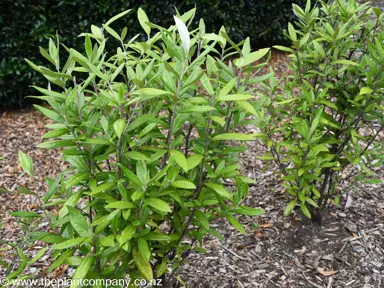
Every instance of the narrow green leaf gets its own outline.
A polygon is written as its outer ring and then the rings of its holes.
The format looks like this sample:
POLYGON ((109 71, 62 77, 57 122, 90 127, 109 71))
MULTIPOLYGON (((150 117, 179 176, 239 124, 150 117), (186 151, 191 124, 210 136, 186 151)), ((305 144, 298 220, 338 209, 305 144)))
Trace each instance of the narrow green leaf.
POLYGON ((290 23, 288 23, 288 28, 289 36, 291 37, 292 41, 297 41, 297 35, 295 30, 292 24, 290 23))
POLYGON ((148 36, 150 36, 149 35, 151 31, 151 27, 146 23, 150 21, 149 20, 145 12, 142 8, 139 7, 137 14, 138 16, 139 22, 141 26, 148 36))
POLYGON ((230 94, 232 95, 227 95, 218 97, 217 100, 220 101, 241 101, 250 99, 254 97, 253 95, 243 94, 230 94))
POLYGON ((24 172, 28 174, 29 176, 33 177, 34 173, 34 170, 32 158, 28 155, 24 153, 21 151, 20 150, 18 154, 19 158, 19 161, 22 167, 24 172))
POLYGON ((71 146, 75 146, 75 143, 71 140, 51 140, 53 141, 48 141, 41 143, 38 145, 36 147, 44 149, 53 149, 65 147, 71 146))
MULTIPOLYGON (((85 279, 92 264, 94 260, 94 257, 92 256, 86 256, 81 262, 79 266, 76 269, 74 274, 73 275, 72 279, 76 279, 77 280, 81 279, 85 279)), ((81 282, 79 281, 73 281, 71 284, 70 288, 78 288, 81 282)))
POLYGON ((75 246, 90 242, 93 239, 90 237, 77 237, 79 238, 74 238, 54 245, 52 248, 54 250, 60 250, 69 248, 75 246))
POLYGON ((195 216, 196 218, 203 227, 207 230, 209 230, 209 223, 208 219, 204 213, 199 210, 196 210, 195 212, 195 216))
POLYGON ((134 261, 137 267, 143 276, 146 280, 151 281, 153 277, 153 274, 150 262, 147 260, 145 258, 141 253, 137 251, 135 247, 132 249, 132 253, 134 261))
POLYGON ((204 157, 202 155, 196 154, 191 156, 187 159, 187 161, 188 169, 190 170, 194 168, 199 165, 204 157))
POLYGON ((255 115, 256 117, 257 113, 253 106, 249 103, 245 101, 237 101, 236 104, 238 105, 247 112, 251 114, 251 115, 255 115))
POLYGON ((170 206, 164 201, 160 199, 154 198, 147 198, 149 199, 145 199, 144 202, 145 204, 154 208, 160 211, 165 212, 171 212, 170 206))
POLYGON ((303 212, 304 216, 305 216, 310 219, 311 219, 311 215, 308 209, 304 203, 300 203, 301 211, 303 212))
POLYGON ((243 226, 236 218, 231 215, 226 215, 226 217, 232 226, 236 228, 237 230, 243 234, 246 234, 246 232, 243 226))
POLYGON ((115 202, 109 203, 105 208, 125 209, 132 209, 137 208, 135 204, 131 202, 125 201, 117 201, 115 202))
POLYGON ((176 181, 171 184, 171 185, 176 188, 187 189, 196 189, 196 187, 193 182, 187 181, 176 181))
POLYGON ((61 122, 61 117, 58 113, 54 111, 38 105, 34 104, 33 106, 46 117, 51 119, 57 122, 61 122))
POLYGON ((132 225, 129 225, 124 228, 124 229, 121 233, 121 234, 116 236, 116 240, 118 241, 120 245, 122 245, 132 238, 133 236, 136 232, 136 227, 132 225))
POLYGON ((67 259, 68 258, 73 255, 73 254, 75 251, 75 249, 69 249, 71 250, 67 250, 61 253, 59 257, 54 261, 48 269, 47 272, 50 272, 54 270, 63 264, 64 264, 67 259))
POLYGON ((232 198, 232 196, 222 185, 214 183, 205 183, 206 186, 212 189, 216 192, 221 196, 223 197, 231 200, 232 198))
POLYGON ((150 260, 151 253, 150 249, 146 240, 141 237, 138 237, 137 241, 138 243, 138 248, 139 252, 147 262, 148 261, 150 260))
POLYGON ((107 21, 105 25, 109 25, 118 19, 124 16, 130 12, 131 10, 132 12, 132 9, 128 9, 128 10, 122 12, 114 16, 109 20, 107 21))
POLYGON ((131 171, 125 167, 121 164, 119 162, 119 167, 120 167, 127 178, 132 182, 140 186, 143 184, 137 176, 131 171))
POLYGON ((119 139, 121 136, 124 131, 126 124, 126 120, 124 119, 119 119, 115 121, 113 125, 115 131, 117 136, 118 136, 119 139))
POLYGON ((213 119, 211 120, 217 123, 223 127, 226 123, 224 119, 220 117, 216 116, 211 116, 208 118, 213 119))
POLYGON ((34 212, 22 211, 18 211, 14 212, 9 212, 8 211, 9 215, 16 217, 28 219, 31 218, 39 218, 43 217, 39 214, 34 212))
POLYGON ((184 155, 184 154, 179 151, 175 150, 172 150, 169 152, 178 165, 186 172, 188 172, 189 168, 188 169, 188 164, 187 160, 184 155))
POLYGON ((80 236, 85 238, 93 236, 89 225, 86 219, 79 210, 71 206, 67 206, 67 208, 69 212, 69 219, 72 226, 75 230, 80 236))
POLYGON ((227 133, 219 135, 218 135, 213 138, 213 140, 217 141, 222 140, 229 140, 246 141, 251 141, 256 139, 256 137, 252 135, 243 134, 239 133, 227 133))
POLYGON ((288 204, 284 210, 284 216, 288 216, 292 211, 295 207, 297 202, 296 198, 295 200, 293 200, 288 204))
POLYGON ((369 87, 364 87, 362 88, 361 89, 359 95, 370 94, 374 91, 369 87))
POLYGON ((129 152, 125 152, 127 153, 123 154, 129 158, 136 160, 140 160, 149 161, 149 158, 143 154, 139 152, 135 151, 131 151, 129 152))

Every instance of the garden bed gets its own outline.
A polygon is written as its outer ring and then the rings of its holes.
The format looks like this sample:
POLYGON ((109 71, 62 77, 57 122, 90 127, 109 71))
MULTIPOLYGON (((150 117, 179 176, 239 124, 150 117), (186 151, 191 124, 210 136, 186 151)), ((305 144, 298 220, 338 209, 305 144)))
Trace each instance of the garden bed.
MULTIPOLYGON (((266 171, 262 162, 255 157, 264 153, 265 149, 257 143, 248 143, 248 150, 241 155, 241 163, 244 174, 256 180, 257 184, 250 187, 249 194, 245 204, 251 207, 262 207, 267 212, 260 217, 253 218, 242 216, 238 219, 246 226, 247 235, 240 234, 224 220, 213 223, 225 238, 225 242, 207 237, 202 245, 207 251, 205 255, 192 253, 184 266, 177 274, 189 287, 359 287, 382 287, 384 281, 384 185, 355 185, 348 181, 343 181, 339 187, 342 191, 340 204, 332 207, 322 226, 308 222, 298 214, 293 214, 289 217, 283 217, 283 210, 288 198, 279 181, 279 177, 272 172, 272 167, 266 171)), ((53 177, 66 168, 57 151, 37 149, 36 145, 41 142, 41 136, 46 130, 43 126, 49 121, 32 109, 0 112, 0 154, 3 158, 0 162, 0 187, 10 192, 2 191, 0 195, 1 206, 0 215, 3 225, 0 231, 0 240, 18 240, 21 232, 14 218, 8 215, 8 211, 26 210, 39 212, 37 203, 33 196, 19 195, 15 193, 18 186, 23 186, 43 194, 46 190, 44 177, 53 177), (22 171, 18 163, 17 153, 20 149, 33 157, 36 172, 33 180, 22 171)), ((41 276, 60 277, 72 272, 65 265, 46 276, 45 271, 51 261, 49 255, 43 257, 25 272, 41 276)), ((280 77, 288 58, 277 52, 271 62, 280 77)), ((12 250, 0 251, 0 258, 9 263, 16 262, 12 250)), ((36 243, 24 249, 29 255, 33 255, 42 247, 42 243, 36 243)), ((384 172, 382 168, 376 171, 378 178, 384 179, 384 172)), ((350 179, 351 174, 359 171, 350 169, 344 177, 350 179)), ((0 265, 0 277, 5 275, 4 267, 0 265)), ((45 229, 47 223, 42 222, 39 230, 45 229)))

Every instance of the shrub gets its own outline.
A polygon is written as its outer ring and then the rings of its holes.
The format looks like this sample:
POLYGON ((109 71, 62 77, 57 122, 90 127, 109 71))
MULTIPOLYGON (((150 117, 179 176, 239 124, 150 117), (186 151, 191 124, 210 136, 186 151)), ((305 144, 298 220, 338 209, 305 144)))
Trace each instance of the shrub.
MULTIPOLYGON (((246 230, 235 217, 236 214, 254 216, 261 214, 264 210, 240 205, 248 193, 248 186, 253 180, 240 175, 237 155, 245 147, 232 145, 227 140, 253 140, 255 136, 233 132, 245 122, 245 116, 256 113, 253 106, 260 101, 253 99, 251 85, 256 81, 250 77, 254 70, 267 64, 251 65, 269 52, 268 48, 251 53, 249 37, 243 42, 242 49, 230 39, 223 28, 219 35, 205 32, 204 20, 200 20, 199 27, 189 33, 184 23, 190 23, 195 13, 194 9, 176 18, 176 25, 166 29, 151 23, 142 9, 138 14, 139 22, 148 36, 153 29, 159 31, 145 41, 125 40, 126 30, 117 32, 110 27, 112 23, 127 14, 129 10, 117 15, 100 27, 92 26, 92 33, 83 33, 85 54, 65 47, 69 55, 64 62, 60 56, 58 40, 49 42, 49 50, 43 54, 55 69, 38 66, 27 60, 30 65, 51 82, 49 88, 34 87, 44 96, 36 96, 48 103, 51 109, 35 105, 40 112, 56 122, 47 125, 51 130, 44 135, 44 139, 54 139, 41 143, 38 147, 48 149, 63 148, 62 153, 70 167, 55 180, 48 180, 49 190, 42 200, 45 206, 61 208, 57 214, 49 212, 51 227, 60 234, 36 231, 30 234, 32 239, 53 243, 54 261, 49 271, 65 263, 77 267, 73 278, 95 278, 116 279, 125 278, 150 280, 166 276, 171 267, 172 275, 192 249, 202 251, 202 247, 194 247, 208 234, 223 237, 209 224, 217 218, 225 218, 243 234, 246 230), (121 42, 114 55, 105 53, 110 38, 114 38, 121 42), (228 56, 236 58, 232 63, 228 56)), ((29 158, 21 154, 21 163, 26 172, 32 174, 33 168, 29 158)))
MULTIPOLYGON (((262 159, 276 162, 283 176, 284 186, 293 199, 287 206, 284 213, 288 216, 298 203, 303 214, 308 217, 321 222, 322 214, 331 198, 337 204, 339 200, 339 191, 337 187, 340 177, 347 166, 359 164, 361 174, 356 180, 366 176, 371 178, 375 175, 368 167, 379 167, 383 162, 383 144, 376 138, 383 129, 383 79, 384 52, 382 44, 384 39, 382 19, 383 15, 377 7, 372 9, 366 4, 361 5, 352 0, 346 1, 321 2, 321 8, 310 8, 310 0, 304 10, 297 6, 292 7, 298 18, 296 23, 298 31, 290 23, 285 34, 292 42, 292 48, 276 46, 276 48, 291 53, 290 74, 282 94, 277 88, 278 84, 271 80, 268 88, 271 98, 265 103, 265 110, 259 114, 257 124, 262 130, 260 137, 270 150, 262 159)), ((370 179, 371 184, 382 181, 370 179)))
MULTIPOLYGON (((101 0, 91 1, 87 0, 61 1, 55 1, 3 0, 0 12, 0 38, 5 40, 0 42, 0 107, 22 106, 28 103, 24 96, 33 95, 34 90, 28 87, 32 84, 46 87, 47 81, 37 73, 29 68, 23 60, 26 57, 41 66, 44 60, 35 47, 40 46, 46 49, 45 42, 57 34, 62 35, 61 43, 79 50, 83 49, 83 41, 76 36, 82 32, 87 32, 91 23, 100 26, 114 15, 132 7, 136 10, 140 5, 146 10, 149 17, 153 22, 164 27, 171 25, 174 5, 181 11, 186 11, 193 8, 196 2, 200 6, 197 17, 206 19, 206 28, 217 33, 224 24, 228 34, 232 38, 239 41, 249 36, 253 40, 251 44, 260 47, 265 47, 275 44, 282 44, 283 38, 282 30, 294 16, 290 8, 291 3, 301 4, 303 0, 291 1, 284 0, 270 1, 225 1, 215 0, 191 1, 167 0, 158 5, 158 1, 148 0, 143 1, 101 0)), ((128 26, 127 37, 131 38, 142 31, 135 25, 135 18, 128 15, 124 20, 114 24, 114 30, 120 30, 128 26)), ((198 21, 194 19, 194 24, 198 26, 198 21)), ((112 49, 109 53, 116 53, 112 49)))

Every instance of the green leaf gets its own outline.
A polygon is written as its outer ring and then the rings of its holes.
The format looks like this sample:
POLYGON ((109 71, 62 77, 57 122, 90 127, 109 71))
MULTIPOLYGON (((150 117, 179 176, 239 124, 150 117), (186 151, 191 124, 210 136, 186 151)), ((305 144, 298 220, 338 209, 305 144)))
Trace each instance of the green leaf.
POLYGON ((80 199, 82 195, 81 191, 73 194, 64 202, 63 206, 59 212, 58 219, 60 219, 66 216, 69 212, 67 208, 67 206, 73 206, 77 204, 80 199))
POLYGON ((234 78, 227 83, 225 85, 220 91, 219 98, 225 96, 229 93, 230 93, 230 92, 236 84, 237 78, 234 78))
POLYGON ((150 241, 170 241, 172 240, 170 236, 168 235, 163 234, 155 232, 150 232, 143 236, 143 237, 145 240, 150 241))
POLYGON ((14 212, 9 212, 8 211, 9 215, 16 217, 28 219, 31 218, 39 218, 43 217, 39 214, 34 212, 22 211, 18 211, 14 212))
POLYGON ((129 13, 132 9, 129 9, 116 15, 111 18, 111 19, 107 21, 105 25, 109 25, 118 19, 124 16, 129 13))
POLYGON ((202 155, 196 154, 191 156, 187 159, 188 169, 190 170, 194 168, 199 165, 204 157, 202 155))
POLYGON ((107 183, 102 183, 102 184, 93 189, 91 195, 94 195, 99 193, 108 191, 116 187, 116 183, 112 182, 105 182, 107 183))
POLYGON ((45 49, 39 46, 39 48, 41 55, 54 65, 56 66, 56 64, 54 60, 45 49))
POLYGON ((75 146, 75 143, 71 140, 51 140, 53 141, 48 141, 41 143, 38 145, 36 147, 44 149, 53 149, 65 147, 71 146, 75 146))
POLYGON ((132 182, 140 186, 143 184, 137 176, 131 171, 125 167, 121 164, 119 162, 119 167, 120 167, 127 178, 132 182))
POLYGON ((126 120, 124 119, 119 119, 115 121, 113 125, 115 131, 119 139, 121 137, 122 133, 123 133, 126 126, 126 120))
MULTIPOLYGON (((76 279, 77 280, 81 279, 85 279, 92 264, 94 260, 94 257, 92 256, 86 256, 81 262, 79 266, 76 269, 74 274, 73 275, 72 279, 76 279)), ((79 281, 73 281, 71 284, 70 288, 78 288, 81 282, 79 281)))
POLYGON ((88 57, 89 59, 92 55, 92 43, 90 38, 88 34, 85 37, 85 50, 88 57))
POLYGON ((214 183, 205 183, 206 186, 212 189, 216 192, 221 196, 223 197, 231 200, 232 198, 232 196, 222 185, 214 183))
MULTIPOLYGON (((17 188, 17 192, 21 194, 28 195, 30 195, 39 196, 34 192, 25 187, 21 186, 20 186, 18 187, 17 188)), ((5 192, 7 193, 8 191, 4 189, 4 193, 5 192)))
POLYGON ((151 31, 151 27, 146 23, 150 21, 149 20, 145 12, 142 8, 139 7, 137 14, 138 16, 139 22, 141 26, 147 35, 149 36, 149 35, 151 31))
POLYGON ((350 60, 336 60, 330 63, 332 65, 340 64, 347 65, 358 66, 361 64, 352 61, 350 60))
POLYGON ((154 198, 149 198, 144 200, 144 204, 145 204, 154 208, 160 211, 165 212, 171 212, 170 206, 164 201, 160 199, 154 198))
POLYGON ((176 181, 170 184, 172 185, 172 186, 176 188, 187 189, 196 189, 196 187, 193 182, 187 181, 176 181))
POLYGON ((40 112, 45 116, 48 118, 53 120, 57 122, 61 122, 61 116, 56 112, 50 109, 34 104, 33 106, 40 112))
POLYGON ((243 234, 246 234, 246 232, 243 226, 236 218, 231 215, 226 215, 226 217, 232 226, 236 228, 237 230, 243 234))
POLYGON ((66 129, 55 129, 48 132, 43 135, 42 138, 47 139, 51 138, 55 138, 63 135, 68 133, 69 131, 69 130, 65 128, 66 129))
POLYGON ((226 123, 224 119, 220 117, 216 116, 210 116, 209 118, 213 120, 213 121, 217 123, 223 127, 226 123))
POLYGON ((369 87, 364 87, 362 88, 361 89, 359 95, 370 94, 374 91, 369 87))
POLYGON ((63 264, 64 264, 67 259, 68 258, 73 255, 73 254, 75 251, 75 249, 71 249, 63 252, 61 254, 51 265, 48 269, 47 272, 50 272, 54 270, 63 264))
POLYGON ((124 229, 121 233, 121 234, 116 236, 116 240, 118 241, 120 245, 122 245, 132 238, 133 236, 136 232, 136 227, 132 225, 129 225, 124 228, 124 229))
POLYGON ((256 139, 256 136, 244 134, 238 133, 227 133, 219 135, 218 135, 213 138, 214 141, 225 140, 229 140, 246 141, 251 141, 256 139))
POLYGON ((19 161, 22 167, 24 172, 28 174, 29 176, 33 177, 34 173, 34 170, 32 158, 28 155, 24 153, 21 151, 20 150, 18 154, 19 158, 19 161))
POLYGON ((237 105, 238 105, 247 112, 251 114, 252 115, 256 116, 257 114, 257 113, 254 107, 249 103, 245 101, 237 101, 237 105))
POLYGON ((288 23, 288 29, 290 38, 291 36, 292 41, 297 41, 297 35, 295 30, 292 24, 290 23, 288 23))
POLYGON ((237 214, 251 216, 258 216, 264 214, 265 212, 263 209, 259 208, 255 208, 244 206, 240 206, 240 207, 233 210, 231 211, 237 214))
POLYGON ((195 216, 198 221, 199 219, 199 223, 207 230, 209 230, 209 222, 205 214, 201 211, 200 210, 196 210, 195 212, 195 216))
POLYGON ((141 237, 138 237, 137 241, 138 243, 138 248, 139 252, 147 262, 148 261, 150 260, 151 253, 150 249, 146 240, 141 237))
POLYGON ((29 262, 28 264, 31 265, 37 261, 42 257, 49 247, 46 247, 42 248, 39 252, 38 251, 35 255, 29 262))
POLYGON ((145 161, 139 159, 136 165, 136 174, 137 174, 140 181, 144 185, 146 185, 148 181, 149 176, 147 168, 145 161))
POLYGON ((219 101, 241 101, 250 99, 254 97, 253 95, 243 94, 231 94, 229 95, 221 96, 216 99, 219 101))
POLYGON ((308 197, 306 197, 305 200, 306 202, 313 206, 317 208, 319 207, 317 203, 312 199, 308 197))
POLYGON ((321 108, 316 114, 316 115, 313 121, 312 121, 309 133, 310 137, 309 135, 310 138, 312 134, 313 136, 313 133, 317 127, 319 123, 323 112, 323 108, 321 108))
POLYGON ((65 100, 67 99, 67 96, 57 92, 50 90, 35 86, 31 86, 40 92, 41 93, 50 97, 58 99, 65 100))
POLYGON ((71 206, 67 206, 67 208, 69 212, 69 219, 72 226, 75 230, 80 236, 85 238, 93 236, 89 225, 86 219, 79 210, 71 206))
POLYGON ((293 125, 295 129, 303 138, 307 140, 308 138, 309 133, 309 129, 307 121, 303 119, 298 119, 298 122, 294 123, 293 125))
POLYGON ((75 238, 68 240, 62 242, 54 245, 52 248, 54 250, 60 250, 69 248, 75 246, 90 242, 93 239, 90 237, 77 237, 79 238, 75 238))
POLYGON ((111 235, 104 237, 99 238, 100 245, 104 247, 111 247, 115 245, 115 235, 111 234, 113 235, 111 235))
POLYGON ((181 110, 180 109, 180 113, 194 113, 192 112, 200 113, 207 112, 215 110, 215 107, 214 107, 203 105, 201 106, 193 105, 181 110))
POLYGON ((150 262, 147 260, 145 258, 141 253, 137 251, 135 247, 132 250, 132 255, 135 263, 138 269, 146 280, 151 281, 153 277, 153 274, 150 262))
POLYGON ((273 45, 275 46, 271 46, 274 48, 281 51, 293 53, 294 51, 293 49, 283 46, 277 45, 273 45))
POLYGON ((284 216, 287 216, 292 212, 296 205, 297 201, 296 199, 294 200, 293 200, 288 204, 284 210, 284 216))
POLYGON ((265 48, 251 53, 247 55, 243 58, 236 59, 234 62, 237 67, 243 67, 253 63, 257 61, 266 55, 270 50, 270 48, 265 48))
POLYGON ((120 35, 114 30, 107 25, 103 25, 103 28, 112 36, 119 41, 121 41, 120 35))
POLYGON ((105 208, 125 209, 133 209, 138 207, 134 204, 134 203, 126 201, 117 201, 115 202, 109 203, 105 208))
POLYGON ((120 212, 119 208, 118 210, 115 210, 109 214, 97 219, 92 224, 92 226, 97 226, 94 233, 97 234, 104 230, 104 228, 105 228, 109 225, 116 215, 120 213, 120 212))
POLYGON ((188 163, 186 158, 182 152, 176 150, 172 150, 169 152, 177 164, 186 172, 188 172, 189 168, 188 167, 188 163))
POLYGON ((135 151, 131 151, 129 152, 125 152, 127 153, 123 154, 129 158, 136 160, 140 160, 149 161, 149 158, 143 154, 139 152, 135 151))
POLYGON ((300 207, 302 212, 304 215, 305 216, 310 219, 311 219, 311 215, 308 209, 304 203, 300 203, 300 207))
POLYGON ((74 175, 69 179, 68 180, 65 187, 67 189, 74 186, 78 184, 82 181, 87 180, 89 179, 89 175, 91 175, 87 172, 80 172, 74 175))
POLYGON ((171 92, 166 91, 154 88, 142 88, 137 90, 136 90, 131 93, 134 95, 139 95, 148 97, 149 96, 159 96, 164 95, 171 94, 171 92))

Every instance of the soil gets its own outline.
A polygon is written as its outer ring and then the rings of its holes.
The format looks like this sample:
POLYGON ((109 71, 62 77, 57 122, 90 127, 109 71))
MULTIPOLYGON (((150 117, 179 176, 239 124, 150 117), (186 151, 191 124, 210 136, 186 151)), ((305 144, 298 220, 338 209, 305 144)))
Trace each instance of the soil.
MULTIPOLYGON (((239 220, 246 228, 247 234, 243 235, 222 219, 212 224, 224 236, 225 242, 209 237, 204 239, 203 246, 206 250, 205 254, 192 253, 183 267, 176 273, 185 283, 187 287, 289 287, 293 288, 304 287, 360 287, 384 287, 384 184, 369 185, 353 183, 351 176, 360 173, 356 168, 347 171, 339 188, 341 197, 339 205, 331 205, 322 225, 312 223, 296 212, 288 217, 283 217, 283 209, 290 199, 281 185, 280 176, 274 173, 277 167, 267 167, 255 156, 264 154, 265 148, 256 142, 248 143, 248 151, 241 154, 240 161, 243 174, 256 180, 257 184, 251 186, 244 204, 253 207, 262 207, 267 213, 258 217, 239 216, 239 220)), ((45 177, 53 177, 66 168, 57 151, 39 149, 35 146, 41 142, 41 135, 46 132, 45 126, 49 121, 31 108, 9 111, 0 111, 0 217, 2 224, 0 231, 0 239, 8 241, 18 241, 23 234, 13 217, 9 216, 8 211, 26 210, 42 213, 34 196, 17 194, 17 186, 23 186, 42 195, 47 191, 45 177), (34 160, 36 175, 33 179, 23 173, 17 159, 19 150, 29 154, 34 160)), ((38 277, 42 276, 52 260, 49 252, 25 271, 38 277)), ((12 265, 13 269, 17 268, 17 258, 13 250, 7 249, 4 245, 0 247, 0 260, 12 265)), ((282 54, 276 54, 270 63, 280 74, 286 70, 287 58, 282 54)), ((42 243, 35 243, 28 245, 21 241, 18 245, 23 245, 23 251, 28 255, 33 255, 42 247, 42 243)), ((68 266, 63 265, 47 276, 55 278, 72 273, 68 266)), ((380 167, 375 171, 378 178, 384 180, 384 168, 380 167)), ((5 263, 0 262, 0 277, 6 274, 5 263)), ((38 229, 46 229, 48 223, 42 222, 38 229)), ((246 130, 256 130, 250 126, 246 130)))

